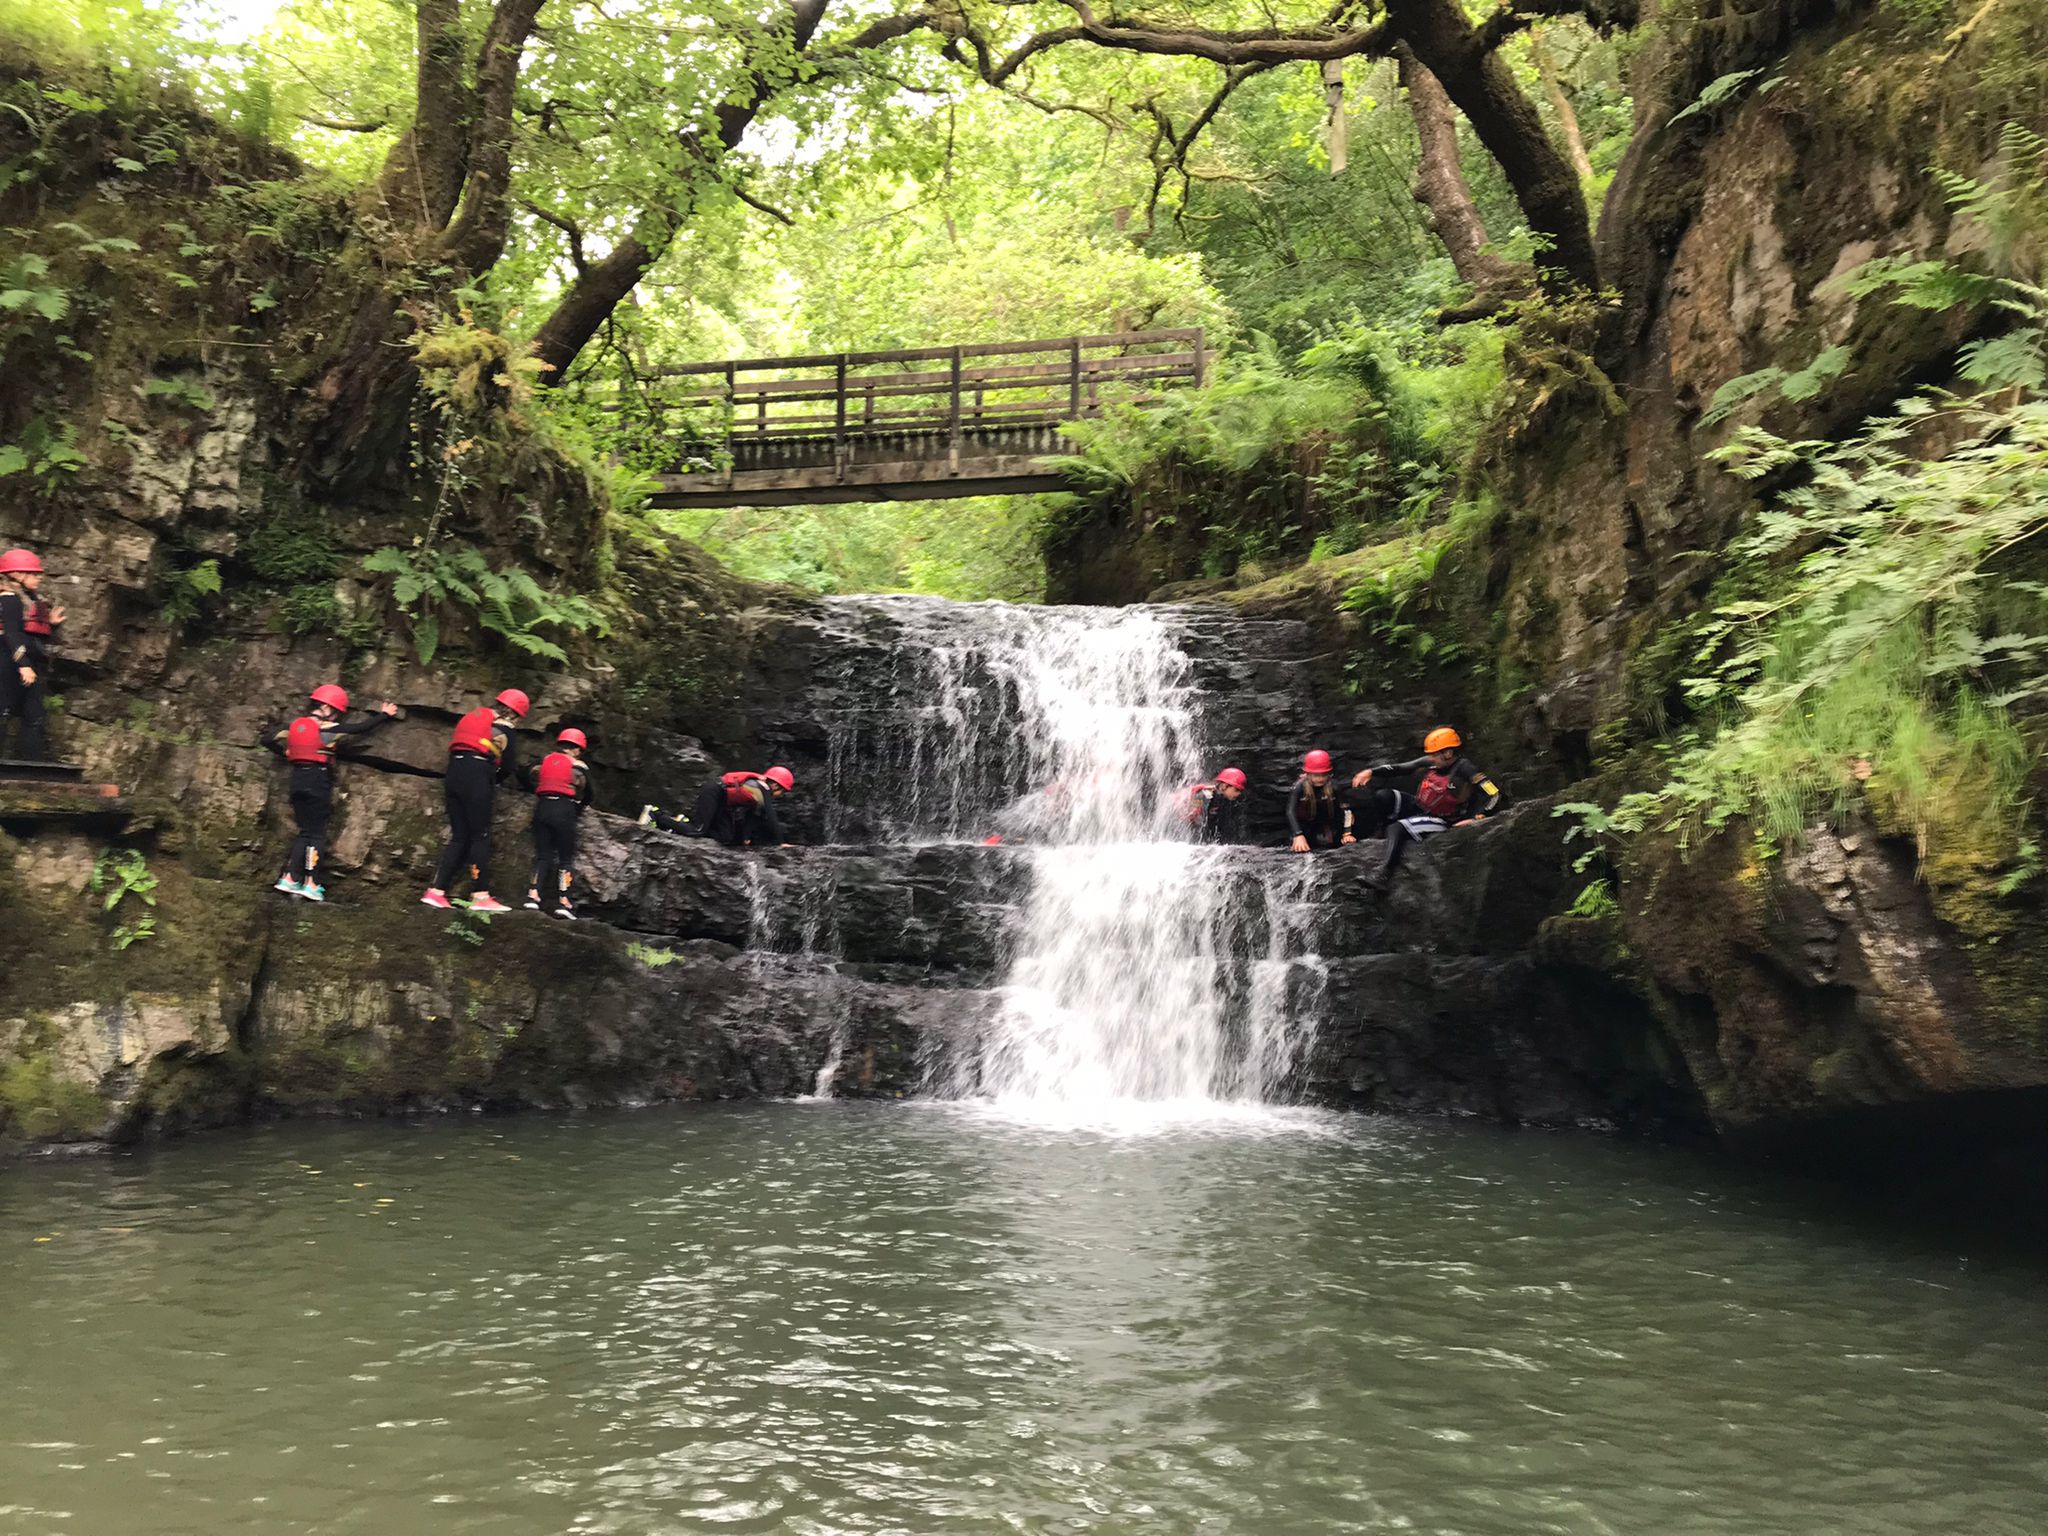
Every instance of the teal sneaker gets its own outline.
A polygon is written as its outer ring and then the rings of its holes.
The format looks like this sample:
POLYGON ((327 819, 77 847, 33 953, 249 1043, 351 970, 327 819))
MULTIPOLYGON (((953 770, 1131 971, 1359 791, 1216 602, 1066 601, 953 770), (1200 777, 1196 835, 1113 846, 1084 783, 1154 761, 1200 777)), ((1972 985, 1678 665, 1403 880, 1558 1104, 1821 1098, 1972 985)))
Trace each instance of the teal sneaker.
POLYGON ((324 886, 308 882, 295 893, 304 899, 315 902, 324 902, 325 897, 324 886))
POLYGON ((304 887, 298 882, 292 879, 287 875, 279 878, 274 884, 273 888, 278 891, 290 895, 299 896, 304 894, 304 887))

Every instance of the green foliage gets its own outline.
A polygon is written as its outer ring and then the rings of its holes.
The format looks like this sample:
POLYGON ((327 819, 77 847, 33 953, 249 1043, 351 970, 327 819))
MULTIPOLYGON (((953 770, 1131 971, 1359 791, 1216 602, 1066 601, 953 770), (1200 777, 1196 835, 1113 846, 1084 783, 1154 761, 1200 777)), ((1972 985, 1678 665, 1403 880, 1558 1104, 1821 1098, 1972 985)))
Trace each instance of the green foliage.
POLYGON ((599 608, 580 596, 547 592, 527 571, 514 565, 496 571, 477 549, 431 547, 409 550, 386 545, 363 560, 364 572, 392 576, 392 598, 411 622, 416 652, 422 665, 431 662, 440 645, 440 608, 452 604, 472 611, 484 627, 524 653, 560 663, 568 660, 561 644, 542 631, 554 631, 559 635, 609 632, 599 608))
POLYGON ((1397 547, 1397 556, 1345 592, 1341 605, 1362 620, 1365 672, 1381 690, 1394 687, 1400 670, 1453 663, 1464 649, 1461 641, 1445 622, 1449 608, 1437 579, 1456 543, 1454 539, 1431 543, 1412 541, 1397 547))
POLYGON ((1611 882, 1600 878, 1583 887, 1567 910, 1569 915, 1590 920, 1603 921, 1618 917, 1620 909, 1611 882))
MULTIPOLYGON (((150 910, 156 906, 157 877, 149 871, 144 855, 139 850, 109 848, 97 860, 89 882, 89 890, 102 897, 102 914, 120 917, 118 910, 131 897, 150 910)), ((112 947, 118 952, 155 935, 156 921, 153 910, 134 914, 131 908, 129 915, 116 922, 109 936, 112 947)))
MULTIPOLYGON (((2040 558, 2048 523, 2048 400, 2007 374, 1986 368, 1980 348, 1964 364, 1996 392, 1974 396, 1933 388, 1902 400, 1846 440, 1786 441, 1752 426, 1716 455, 1735 475, 1782 488, 1734 549, 1750 595, 1723 601, 1698 634, 1686 695, 1704 723, 1675 745, 1663 786, 1628 796, 1588 830, 1621 836, 1656 827, 1689 839, 1745 818, 1768 851, 1797 843, 1816 818, 1846 819, 1860 809, 1886 830, 1913 836, 1936 895, 1980 933, 1999 926, 1982 892, 2010 893, 2040 866, 2029 797, 2044 745, 2024 733, 2013 711, 2048 701, 2048 585, 2019 574, 2040 558)), ((2014 341, 2038 349, 2048 328, 2048 293, 2021 278, 1946 271, 1938 263, 1894 261, 1856 277, 1858 285, 1918 308, 1939 295, 1968 295, 2017 320, 2014 341)), ((1950 184, 1957 201, 1986 202, 1975 183, 1950 184)), ((2020 162, 2016 175, 2039 176, 2039 162, 2020 162)))
POLYGON ((76 425, 67 421, 55 426, 41 415, 30 419, 16 443, 0 444, 0 478, 24 473, 41 484, 45 490, 52 490, 83 467, 86 458, 76 445, 76 425))
POLYGON ((208 600, 219 596, 223 590, 223 580, 218 559, 207 558, 187 567, 171 570, 164 579, 160 614, 167 623, 178 627, 188 623, 202 612, 208 600))
MULTIPOLYGON (((1760 67, 1721 75, 1704 87, 1697 98, 1673 116, 1669 125, 1674 126, 1693 117, 1712 113, 1722 106, 1740 98, 1747 87, 1765 73, 1760 67)), ((1752 94, 1757 97, 1767 95, 1782 83, 1780 78, 1763 80, 1752 94)))

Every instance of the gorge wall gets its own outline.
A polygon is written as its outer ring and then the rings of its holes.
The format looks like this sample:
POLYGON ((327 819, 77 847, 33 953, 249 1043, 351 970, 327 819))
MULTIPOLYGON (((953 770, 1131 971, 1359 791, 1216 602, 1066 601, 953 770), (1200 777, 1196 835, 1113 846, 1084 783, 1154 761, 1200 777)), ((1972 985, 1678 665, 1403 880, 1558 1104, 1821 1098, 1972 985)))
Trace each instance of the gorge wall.
MULTIPOLYGON (((491 556, 606 595, 612 630, 555 667, 513 650, 479 623, 451 622, 432 666, 419 665, 388 587, 359 568, 405 521, 399 493, 319 481, 305 469, 304 390, 222 352, 146 346, 44 376, 0 410, 11 431, 52 402, 83 428, 84 468, 0 505, 0 539, 37 547, 71 616, 59 670, 59 745, 123 795, 80 812, 27 789, 0 788, 0 876, 10 961, 0 979, 0 1115, 13 1142, 115 1140, 280 1112, 364 1112, 813 1092, 905 1094, 941 1078, 992 1016, 1023 873, 1017 849, 891 842, 892 796, 925 789, 917 738, 881 707, 939 653, 912 610, 826 603, 737 581, 682 543, 604 523, 601 493, 543 444, 503 466, 511 494, 456 516, 451 531, 491 556), (477 696, 512 682, 536 694, 535 733, 573 722, 593 733, 599 805, 586 821, 590 924, 449 921, 415 904, 440 838, 439 768, 449 725, 477 696), (332 853, 336 904, 313 911, 268 891, 287 833, 282 777, 255 741, 313 683, 336 677, 407 712, 347 769, 332 853), (683 800, 709 770, 787 760, 808 789, 791 817, 810 851, 739 855, 659 837, 612 813, 683 800), (92 874, 114 845, 140 850, 156 880, 153 937, 122 947, 92 874), (228 589, 194 616, 165 611, 181 577, 215 560, 228 589), (317 574, 282 578, 260 554, 318 528, 317 574), (309 587, 326 594, 314 627, 285 615, 309 587), (200 385, 172 409, 147 383, 200 385)), ((1955 1141, 2048 1086, 2048 933, 2037 909, 2007 912, 1995 945, 1936 911, 1907 848, 1874 832, 1818 835, 1800 856, 1759 863, 1732 837, 1690 854, 1650 845, 1617 872, 1618 911, 1571 913, 1585 880, 1546 799, 1648 733, 1640 722, 1676 679, 1659 637, 1706 598, 1718 551, 1753 503, 1701 459, 1732 430, 1699 420, 1727 376, 1842 343, 1859 361, 1820 415, 1771 406, 1781 429, 1828 433, 1951 353, 1956 324, 1853 302, 1838 278, 1870 255, 1962 249, 1923 172, 1978 145, 1989 117, 1929 114, 1921 66, 1870 7, 1774 6, 1675 63, 1643 110, 1668 119, 1720 74, 1769 66, 1780 87, 1642 136, 1603 222, 1618 296, 1536 359, 1484 466, 1498 513, 1447 569, 1448 617, 1472 641, 1456 665, 1390 669, 1386 686, 1357 691, 1357 665, 1382 666, 1334 571, 1208 596, 1182 620, 1217 746, 1254 776, 1256 830, 1269 835, 1298 750, 1314 740, 1350 764, 1409 753, 1418 727, 1444 717, 1476 723, 1479 752, 1525 803, 1512 818, 1435 844, 1378 904, 1362 890, 1360 850, 1320 861, 1313 896, 1321 1026, 1290 1087, 1319 1103, 1776 1138, 1891 1122, 1955 1141)), ((1192 572, 1146 565, 1111 514, 1070 586, 1132 602, 1192 572)), ((1247 849, 1220 865, 1255 927, 1280 854, 1247 849)), ((523 873, 523 809, 504 799, 500 888, 523 873)), ((98 197, 90 168, 49 186, 44 220, 98 197)), ((193 189, 164 185, 130 199, 159 217, 190 208, 193 189)), ((986 722, 941 718, 932 729, 972 737, 986 722)))

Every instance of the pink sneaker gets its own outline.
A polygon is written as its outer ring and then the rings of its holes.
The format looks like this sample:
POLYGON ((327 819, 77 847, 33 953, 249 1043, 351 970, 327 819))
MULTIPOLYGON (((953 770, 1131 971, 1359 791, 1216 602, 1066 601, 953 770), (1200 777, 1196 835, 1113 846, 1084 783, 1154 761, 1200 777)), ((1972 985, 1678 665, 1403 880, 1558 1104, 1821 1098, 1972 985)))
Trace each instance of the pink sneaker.
POLYGON ((436 889, 428 889, 420 899, 422 903, 430 907, 442 910, 452 910, 452 904, 443 891, 436 889))
POLYGON ((471 898, 467 906, 470 911, 491 914, 507 913, 514 910, 486 893, 471 898))

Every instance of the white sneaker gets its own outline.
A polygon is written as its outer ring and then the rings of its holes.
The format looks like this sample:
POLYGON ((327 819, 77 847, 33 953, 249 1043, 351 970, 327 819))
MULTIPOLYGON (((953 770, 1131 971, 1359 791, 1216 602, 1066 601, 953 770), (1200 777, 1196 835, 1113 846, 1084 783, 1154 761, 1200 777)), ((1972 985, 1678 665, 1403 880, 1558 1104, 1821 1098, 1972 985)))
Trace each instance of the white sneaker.
POLYGON ((567 921, 577 921, 576 915, 565 906, 554 908, 552 915, 556 918, 567 921))
POLYGON ((654 804, 644 804, 637 819, 637 824, 644 827, 653 827, 653 815, 657 808, 654 804))

